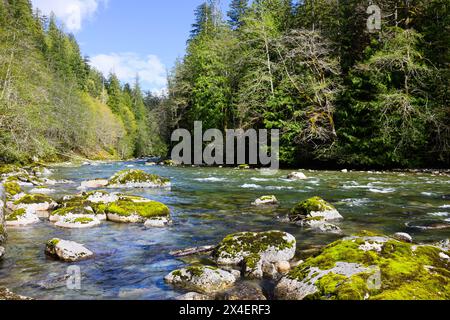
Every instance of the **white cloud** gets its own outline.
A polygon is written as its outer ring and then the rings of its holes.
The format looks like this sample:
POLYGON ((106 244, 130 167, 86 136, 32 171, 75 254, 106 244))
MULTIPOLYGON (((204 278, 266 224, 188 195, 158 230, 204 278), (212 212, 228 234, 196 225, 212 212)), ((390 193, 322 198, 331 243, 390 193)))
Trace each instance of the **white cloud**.
POLYGON ((53 12, 57 18, 61 20, 69 31, 74 32, 78 31, 81 29, 83 21, 93 16, 100 6, 101 5, 106 5, 109 0, 32 0, 33 6, 41 11, 44 15, 49 15, 53 12))
POLYGON ((160 92, 166 88, 166 69, 164 65, 156 55, 149 55, 142 57, 135 53, 113 53, 111 54, 101 54, 90 58, 91 65, 100 71, 107 77, 110 72, 114 72, 122 82, 133 83, 137 74, 139 76, 142 86, 145 90, 150 90, 154 92, 160 92))

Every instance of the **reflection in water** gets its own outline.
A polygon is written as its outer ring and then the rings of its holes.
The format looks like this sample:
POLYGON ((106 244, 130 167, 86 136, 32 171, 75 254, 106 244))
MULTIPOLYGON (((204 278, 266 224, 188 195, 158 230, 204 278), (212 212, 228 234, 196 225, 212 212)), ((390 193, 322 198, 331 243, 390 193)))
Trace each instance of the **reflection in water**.
POLYGON ((171 178, 173 182, 172 190, 128 190, 127 193, 139 195, 167 204, 171 209, 175 224, 167 229, 148 229, 141 225, 122 225, 107 222, 96 228, 84 230, 72 230, 58 229, 45 221, 33 226, 9 231, 6 256, 0 264, 0 286, 8 287, 17 293, 39 299, 170 299, 180 294, 164 283, 163 277, 174 269, 189 263, 189 259, 177 260, 169 255, 170 251, 188 247, 215 244, 228 234, 241 231, 260 231, 277 229, 292 233, 297 238, 299 251, 315 248, 335 240, 340 236, 316 233, 278 221, 277 217, 285 215, 295 203, 313 196, 320 196, 335 205, 346 219, 338 224, 346 234, 367 230, 387 234, 398 232, 409 232, 417 241, 432 242, 450 237, 449 221, 450 203, 444 196, 450 194, 449 178, 420 174, 381 174, 326 172, 305 172, 312 178, 304 181, 289 181, 285 178, 289 172, 281 171, 275 176, 263 176, 256 170, 238 171, 234 169, 145 167, 143 162, 109 163, 73 168, 56 168, 53 179, 65 179, 76 183, 51 187, 56 190, 55 197, 76 193, 81 181, 109 177, 117 171, 131 166, 171 178), (94 259, 77 263, 81 267, 82 279, 82 290, 68 290, 66 286, 68 264, 55 261, 44 255, 44 242, 54 237, 75 241, 84 244, 97 255, 94 259), (251 203, 259 196, 274 194, 281 203, 278 208, 262 209, 252 207, 251 203))

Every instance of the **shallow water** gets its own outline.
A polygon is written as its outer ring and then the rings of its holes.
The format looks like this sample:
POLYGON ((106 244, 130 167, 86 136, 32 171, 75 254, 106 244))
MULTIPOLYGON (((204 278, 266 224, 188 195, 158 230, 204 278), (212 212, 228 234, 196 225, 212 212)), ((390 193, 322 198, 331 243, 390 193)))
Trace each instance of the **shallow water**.
POLYGON ((241 231, 285 230, 296 236, 298 243, 298 254, 302 256, 301 251, 330 243, 342 236, 317 233, 278 221, 277 217, 284 216, 295 203, 313 196, 320 196, 335 205, 345 218, 339 225, 347 235, 363 230, 368 230, 385 234, 408 231, 417 241, 429 243, 450 238, 450 228, 434 229, 429 226, 450 227, 450 181, 448 177, 439 177, 428 174, 316 172, 304 171, 311 179, 303 181, 289 181, 285 179, 289 171, 280 171, 276 176, 265 176, 256 170, 240 171, 224 168, 190 168, 146 167, 143 162, 122 162, 88 165, 77 167, 57 167, 50 178, 72 180, 74 184, 58 185, 50 188, 57 190, 55 197, 76 193, 81 181, 109 177, 118 171, 127 168, 139 169, 172 178, 172 190, 130 190, 126 193, 144 196, 166 204, 170 207, 175 225, 165 229, 148 229, 141 225, 123 225, 106 222, 96 228, 84 230, 71 230, 59 229, 45 221, 30 227, 9 230, 9 239, 6 245, 7 254, 0 263, 0 286, 8 287, 16 293, 39 299, 170 299, 182 293, 165 284, 162 278, 171 271, 186 265, 187 261, 175 259, 168 252, 188 247, 215 244, 228 234, 241 231), (75 264, 81 268, 82 282, 81 290, 71 290, 66 287, 65 277, 69 265, 45 257, 44 250, 46 241, 54 237, 80 242, 96 253, 96 258, 75 264), (252 207, 251 203, 259 196, 274 194, 281 203, 277 209, 260 209, 252 207))

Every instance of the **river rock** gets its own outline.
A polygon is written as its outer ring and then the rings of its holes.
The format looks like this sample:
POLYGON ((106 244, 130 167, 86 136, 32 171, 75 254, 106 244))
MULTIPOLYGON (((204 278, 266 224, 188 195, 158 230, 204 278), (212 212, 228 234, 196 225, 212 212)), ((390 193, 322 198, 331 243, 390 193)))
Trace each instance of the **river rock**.
POLYGON ((257 199, 251 204, 254 206, 262 206, 273 205, 277 205, 278 203, 278 201, 276 197, 272 195, 273 196, 264 196, 257 199))
POLYGON ((168 207, 161 203, 143 198, 137 197, 120 197, 122 198, 118 201, 101 207, 102 211, 105 212, 109 221, 120 223, 147 223, 147 226, 156 225, 160 227, 168 224, 170 220, 170 210, 168 207))
POLYGON ((33 214, 37 214, 40 212, 47 212, 56 208, 57 204, 52 198, 47 195, 41 194, 27 194, 22 197, 14 202, 13 204, 16 209, 25 209, 29 213, 33 214))
POLYGON ((263 270, 263 265, 269 263, 276 263, 280 261, 289 261, 295 256, 296 246, 296 241, 294 237, 287 233, 279 231, 270 231, 258 233, 247 232, 234 234, 227 236, 218 246, 213 253, 213 256, 219 265, 243 265, 245 275, 250 278, 262 278, 264 273, 263 270))
POLYGON ((336 208, 321 198, 319 197, 315 197, 299 203, 290 211, 289 217, 292 222, 295 222, 307 220, 324 221, 330 221, 343 219, 342 215, 336 210, 336 208))
POLYGON ((216 268, 208 266, 192 266, 179 270, 175 270, 165 277, 166 282, 180 288, 206 294, 222 291, 232 286, 236 282, 236 278, 229 272, 216 268))
POLYGON ((40 220, 37 215, 34 210, 30 209, 26 209, 22 208, 23 209, 19 209, 15 210, 6 216, 6 225, 9 227, 21 227, 31 225, 40 222, 40 220))
POLYGON ((124 170, 117 173, 109 179, 108 187, 116 189, 121 188, 169 188, 171 185, 170 180, 159 176, 147 173, 141 170, 135 170, 124 170))
POLYGON ((71 229, 83 229, 92 228, 97 226, 101 224, 101 221, 97 218, 93 216, 89 217, 83 217, 71 215, 68 215, 63 217, 55 223, 55 226, 62 228, 71 229))
POLYGON ((281 262, 277 262, 275 266, 276 266, 277 270, 279 273, 284 274, 288 273, 291 269, 291 265, 289 261, 279 261, 281 262))
POLYGON ((393 236, 394 239, 405 242, 409 243, 413 243, 413 239, 412 236, 406 233, 404 233, 398 232, 400 233, 395 233, 393 236))
POLYGON ((2 259, 5 254, 5 249, 4 248, 0 246, 0 259, 2 259))
POLYGON ((213 298, 207 295, 194 292, 190 292, 183 295, 176 297, 175 300, 182 301, 203 301, 214 300, 213 298))
POLYGON ((287 179, 292 180, 305 180, 309 178, 303 173, 301 172, 294 172, 290 173, 287 177, 287 179))
POLYGON ((8 289, 6 288, 0 288, 0 301, 17 301, 28 300, 32 300, 31 298, 15 294, 8 289))
POLYGON ((92 189, 104 188, 105 187, 109 184, 109 181, 106 179, 95 179, 97 180, 83 181, 81 184, 80 188, 81 190, 92 189))
POLYGON ((162 218, 149 219, 145 221, 144 226, 148 228, 161 228, 169 226, 172 222, 168 217, 160 217, 162 218))
POLYGON ((93 253, 82 245, 75 242, 63 240, 55 238, 47 242, 45 252, 51 256, 59 259, 66 262, 75 262, 87 259, 92 257, 93 253))
POLYGON ((230 289, 226 291, 219 293, 216 297, 217 300, 230 301, 263 301, 267 300, 266 296, 264 295, 263 291, 259 285, 252 283, 247 282, 243 282, 238 284, 230 289))
POLYGON ((302 264, 295 268, 278 283, 275 290, 275 298, 279 300, 301 300, 305 299, 336 300, 448 300, 450 296, 450 276, 448 272, 450 266, 450 262, 441 258, 442 254, 448 254, 433 246, 416 246, 384 236, 366 234, 344 238, 329 245, 322 250, 320 254, 309 258, 302 264))
POLYGON ((92 222, 92 220, 104 221, 107 220, 106 214, 103 212, 96 212, 90 207, 85 207, 81 206, 79 207, 67 207, 56 210, 52 212, 49 218, 50 222, 57 223, 61 221, 63 223, 58 225, 62 227, 62 224, 69 224, 84 221, 85 225, 88 221, 92 222))

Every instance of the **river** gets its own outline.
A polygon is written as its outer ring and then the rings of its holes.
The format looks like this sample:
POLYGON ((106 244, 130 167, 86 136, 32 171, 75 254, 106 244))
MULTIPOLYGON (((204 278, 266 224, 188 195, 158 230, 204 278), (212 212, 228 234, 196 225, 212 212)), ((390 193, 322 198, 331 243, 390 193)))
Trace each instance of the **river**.
POLYGON ((285 215, 296 202, 315 196, 320 196, 335 205, 345 219, 338 224, 345 235, 367 230, 384 234, 406 232, 412 235, 416 241, 429 243, 450 238, 450 179, 446 176, 436 176, 425 174, 312 171, 303 171, 310 179, 302 181, 290 181, 285 178, 290 171, 279 171, 275 176, 265 176, 256 170, 238 170, 222 168, 147 167, 144 161, 96 163, 79 167, 54 167, 51 179, 65 179, 74 182, 53 187, 56 191, 52 196, 56 198, 80 192, 76 189, 83 180, 91 180, 97 178, 108 178, 118 171, 127 168, 140 169, 170 178, 172 182, 172 190, 129 190, 124 193, 144 196, 164 203, 170 207, 174 223, 171 227, 160 229, 148 229, 141 225, 125 225, 106 222, 94 229, 76 230, 59 229, 46 221, 27 227, 9 230, 9 239, 5 245, 7 254, 0 263, 0 287, 4 286, 19 294, 42 299, 171 299, 183 293, 164 283, 163 277, 174 269, 185 266, 189 261, 176 259, 170 255, 170 251, 196 246, 215 244, 228 234, 243 231, 283 230, 294 235, 298 243, 298 252, 301 258, 303 250, 328 244, 343 235, 322 234, 281 222, 277 218, 285 215), (69 290, 64 281, 68 265, 48 258, 44 253, 45 242, 55 237, 84 244, 97 255, 93 259, 77 263, 82 273, 81 290, 69 290), (260 196, 274 194, 280 202, 279 208, 265 209, 254 208, 251 203, 260 196))

